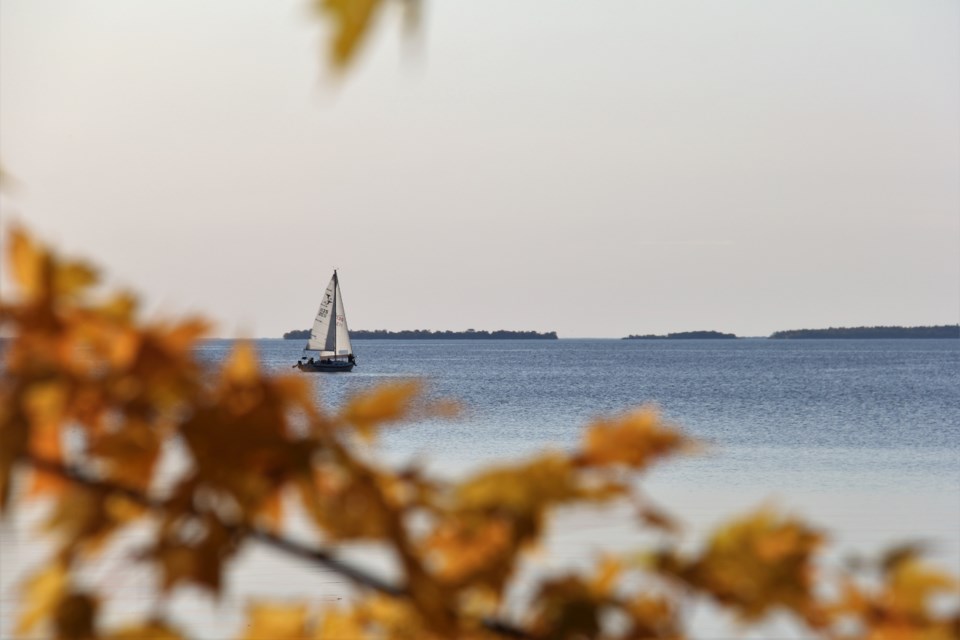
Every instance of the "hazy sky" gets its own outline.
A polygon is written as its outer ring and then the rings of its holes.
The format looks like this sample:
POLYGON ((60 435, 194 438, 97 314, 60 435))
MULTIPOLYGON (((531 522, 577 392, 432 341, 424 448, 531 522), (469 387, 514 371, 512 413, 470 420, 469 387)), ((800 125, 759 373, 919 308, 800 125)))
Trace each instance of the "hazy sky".
POLYGON ((404 42, 395 12, 386 16, 362 58, 339 88, 324 79, 320 25, 307 18, 306 1, 86 0, 3 0, 0 4, 0 159, 21 185, 2 202, 4 223, 16 216, 62 248, 96 259, 117 283, 142 291, 151 313, 205 312, 219 321, 218 334, 269 336, 310 325, 333 266, 338 267, 352 328, 553 329, 566 337, 713 329, 760 336, 777 329, 838 325, 954 323, 960 314, 960 4, 954 0, 653 1, 635 0, 428 0, 420 40, 404 42))

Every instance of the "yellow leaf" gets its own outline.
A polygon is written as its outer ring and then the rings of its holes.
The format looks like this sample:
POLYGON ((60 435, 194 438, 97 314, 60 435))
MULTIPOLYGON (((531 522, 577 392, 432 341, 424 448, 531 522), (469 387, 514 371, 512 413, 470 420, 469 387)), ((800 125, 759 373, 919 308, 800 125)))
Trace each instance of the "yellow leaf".
POLYGON ((488 509, 521 513, 537 511, 555 503, 572 499, 580 495, 573 468, 564 456, 557 454, 547 454, 512 467, 501 467, 483 471, 461 484, 457 489, 458 506, 463 509, 488 509))
POLYGON ((241 385, 253 384, 259 377, 259 366, 255 348, 250 341, 239 341, 228 358, 223 368, 222 373, 223 378, 231 383, 241 385))
POLYGON ((689 560, 670 555, 658 558, 659 570, 707 593, 739 614, 742 619, 749 621, 757 620, 775 607, 785 607, 812 623, 819 615, 813 595, 814 556, 823 542, 823 537, 803 522, 780 515, 770 508, 766 507, 723 526, 714 533, 699 558, 689 560))
POLYGON ((649 407, 635 411, 613 420, 600 420, 590 427, 586 432, 583 444, 581 461, 588 466, 624 465, 637 469, 645 468, 658 459, 690 447, 692 442, 675 428, 663 422, 655 409, 649 407))
POLYGON ((54 275, 54 284, 56 293, 61 296, 75 296, 97 282, 98 278, 96 271, 90 266, 80 261, 71 261, 57 265, 54 275))
POLYGON ((362 639, 367 637, 363 624, 353 612, 328 609, 322 615, 321 620, 314 635, 314 640, 349 640, 362 639))
POLYGON ((242 638, 246 640, 300 640, 308 638, 307 621, 308 610, 306 604, 273 603, 269 604, 255 603, 248 608, 248 618, 242 638))
POLYGON ((614 587, 622 572, 623 566, 621 562, 614 558, 609 556, 605 556, 601 560, 590 585, 594 592, 599 597, 607 597, 613 594, 614 587))
POLYGON ((14 227, 10 233, 10 246, 9 253, 12 273, 17 284, 25 297, 29 300, 38 296, 43 288, 44 271, 49 268, 49 257, 43 249, 34 242, 32 238, 20 227, 14 227))
POLYGON ((52 562, 35 574, 27 581, 22 590, 23 606, 15 632, 19 635, 27 634, 35 628, 38 624, 52 616, 65 593, 68 583, 68 573, 66 564, 58 560, 52 562))
POLYGON ((506 520, 493 518, 474 523, 452 518, 440 525, 427 541, 427 547, 432 554, 436 556, 438 565, 437 574, 447 584, 459 584, 467 580, 476 583, 479 573, 495 573, 488 577, 495 587, 508 578, 509 566, 502 566, 510 560, 508 553, 511 546, 512 528, 506 520))
POLYGON ((415 399, 421 391, 420 383, 413 381, 398 383, 384 384, 371 391, 360 394, 352 398, 347 404, 342 413, 343 420, 354 425, 363 436, 372 436, 377 425, 387 422, 401 420, 409 414, 415 399))
POLYGON ((137 307, 137 300, 136 296, 129 292, 121 292, 114 295, 99 307, 98 311, 103 317, 115 322, 128 323, 132 321, 137 307))
POLYGON ((121 628, 106 635, 106 640, 183 640, 184 636, 172 628, 161 622, 154 621, 150 623, 129 625, 121 628))
POLYGON ((956 579, 927 565, 916 558, 910 558, 898 563, 890 570, 885 597, 887 606, 907 618, 916 620, 932 618, 932 607, 934 598, 939 595, 947 595, 958 592, 960 585, 956 579))
POLYGON ((331 41, 330 52, 331 59, 336 67, 343 68, 351 61, 363 40, 369 31, 373 21, 383 4, 383 0, 314 0, 316 8, 328 17, 333 24, 333 37, 331 41))

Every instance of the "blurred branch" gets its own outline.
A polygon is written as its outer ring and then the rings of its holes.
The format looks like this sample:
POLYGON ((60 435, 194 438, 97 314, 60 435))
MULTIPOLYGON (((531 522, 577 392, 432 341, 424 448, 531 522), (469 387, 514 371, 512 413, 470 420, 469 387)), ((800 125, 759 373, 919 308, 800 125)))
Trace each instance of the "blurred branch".
MULTIPOLYGON (((336 558, 331 550, 321 547, 313 547, 273 533, 262 528, 224 523, 225 528, 234 533, 240 533, 267 546, 299 559, 321 565, 347 578, 356 584, 393 597, 405 598, 410 596, 409 590, 405 587, 390 583, 336 558)), ((24 458, 34 469, 57 476, 76 484, 94 490, 119 495, 138 505, 158 513, 166 511, 166 505, 163 500, 149 496, 136 489, 113 482, 96 478, 75 466, 65 464, 28 453, 24 458)), ((510 638, 532 638, 522 629, 498 620, 485 619, 481 622, 487 630, 510 638)), ((200 512, 191 506, 190 510, 199 516, 200 512)))

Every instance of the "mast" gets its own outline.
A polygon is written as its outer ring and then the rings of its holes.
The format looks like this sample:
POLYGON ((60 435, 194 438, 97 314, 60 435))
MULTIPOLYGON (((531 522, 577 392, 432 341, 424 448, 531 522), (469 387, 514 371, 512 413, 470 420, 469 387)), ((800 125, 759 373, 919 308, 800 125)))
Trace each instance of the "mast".
POLYGON ((330 314, 327 320, 327 331, 325 339, 325 349, 331 351, 331 356, 336 356, 337 352, 337 308, 338 304, 337 297, 337 275, 335 270, 332 280, 333 289, 330 306, 330 314))

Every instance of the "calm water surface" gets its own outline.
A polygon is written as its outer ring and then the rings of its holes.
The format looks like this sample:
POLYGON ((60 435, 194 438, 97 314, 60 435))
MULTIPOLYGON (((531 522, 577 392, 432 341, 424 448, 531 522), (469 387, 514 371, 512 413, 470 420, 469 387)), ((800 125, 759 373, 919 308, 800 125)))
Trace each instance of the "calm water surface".
MULTIPOLYGON (((931 543, 932 560, 960 576, 960 340, 654 341, 584 340, 536 341, 354 341, 360 365, 350 374, 309 374, 319 401, 335 407, 351 394, 395 378, 424 378, 432 395, 459 400, 466 411, 457 422, 436 421, 390 428, 380 442, 380 455, 395 464, 416 458, 436 473, 455 476, 485 465, 519 458, 545 447, 575 447, 582 429, 592 418, 652 402, 693 435, 710 444, 704 454, 663 465, 645 480, 650 493, 675 512, 695 537, 731 515, 768 501, 828 527, 832 543, 828 564, 853 552, 871 554, 897 541, 922 539, 931 543)), ((252 598, 296 598, 308 594, 315 600, 350 600, 353 592, 341 577, 296 563, 253 545, 232 571, 229 588, 217 602, 182 590, 172 604, 174 619, 204 638, 235 637, 245 603, 252 598)), ((561 513, 544 553, 533 560, 532 574, 590 562, 601 549, 628 550, 642 546, 629 511, 561 513)), ((7 637, 21 573, 40 561, 49 550, 31 533, 29 524, 19 520, 0 527, 0 637, 7 637)), ((104 614, 113 621, 143 614, 152 606, 154 576, 131 567, 127 555, 103 561, 91 580, 113 596, 104 614)), ((776 620, 747 637, 707 605, 690 622, 696 637, 802 638, 803 631, 776 620)), ((261 340, 256 343, 266 368, 289 373, 302 348, 301 341, 261 340)), ((198 348, 199 358, 215 367, 232 347, 230 341, 208 341, 198 348)), ((376 570, 390 570, 373 553, 347 549, 347 558, 376 570)), ((523 602, 523 580, 514 601, 523 602)))
MULTIPOLYGON (((731 341, 634 341, 606 340, 512 341, 355 341, 360 364, 351 375, 312 374, 320 401, 337 406, 348 395, 389 379, 414 377, 428 381, 431 394, 461 401, 466 413, 460 420, 405 426, 386 435, 383 451, 390 458, 418 455, 441 469, 458 469, 533 452, 547 443, 574 447, 583 426, 594 417, 653 402, 692 434, 712 444, 709 455, 673 466, 671 480, 695 485, 707 479, 731 486, 788 483, 814 489, 846 489, 857 487, 903 491, 959 491, 960 482, 960 340, 845 340, 786 341, 748 340, 731 341)), ((300 354, 301 341, 263 340, 256 342, 266 367, 285 372, 300 354)), ((231 345, 228 341, 210 341, 201 348, 202 360, 219 363, 231 345)))

